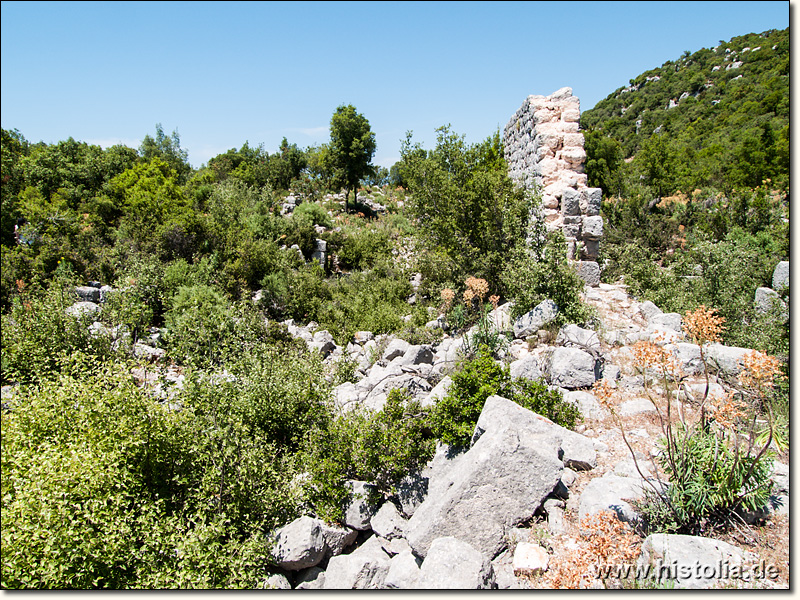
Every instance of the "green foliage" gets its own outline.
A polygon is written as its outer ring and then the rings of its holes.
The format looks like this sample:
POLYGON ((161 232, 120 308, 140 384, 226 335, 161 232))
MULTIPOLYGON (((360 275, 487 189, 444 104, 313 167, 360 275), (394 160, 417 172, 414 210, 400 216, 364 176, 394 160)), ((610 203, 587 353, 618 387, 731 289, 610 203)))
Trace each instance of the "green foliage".
MULTIPOLYGON (((330 127, 330 134, 331 140, 325 155, 328 167, 332 174, 331 185, 335 187, 345 188, 347 195, 352 189, 354 205, 360 180, 373 173, 374 168, 371 163, 376 149, 375 135, 370 128, 369 121, 351 105, 342 105, 337 108, 331 120, 330 127)), ((347 196, 345 196, 345 211, 347 208, 347 196)))
POLYGON ((276 453, 276 445, 254 429, 247 404, 275 397, 274 390, 290 398, 297 383, 294 366, 281 361, 282 375, 271 379, 257 391, 241 391, 235 396, 218 394, 214 386, 190 386, 190 392, 175 401, 183 407, 178 411, 147 397, 117 365, 101 366, 78 355, 71 368, 56 380, 21 393, 11 410, 2 412, 3 443, 2 448, 2 585, 6 588, 99 588, 258 587, 265 580, 270 559, 269 530, 295 516, 300 495, 289 484, 294 473, 290 464, 276 453))
POLYGON ((393 390, 389 395, 383 408, 379 411, 356 410, 337 417, 331 422, 327 430, 318 429, 311 432, 307 445, 305 464, 311 475, 308 490, 308 498, 320 516, 333 520, 341 519, 348 494, 344 484, 349 479, 373 482, 381 494, 390 495, 395 491, 395 486, 409 473, 420 470, 433 457, 435 442, 428 425, 426 412, 404 392, 393 390))
POLYGON ((573 428, 580 415, 577 407, 563 400, 559 391, 548 389, 544 383, 521 379, 512 380, 508 368, 497 363, 485 349, 451 376, 453 381, 446 396, 436 404, 431 413, 431 426, 436 436, 444 442, 456 446, 464 447, 469 444, 485 401, 489 396, 498 395, 513 401, 567 428, 573 428))
POLYGON ((292 214, 292 219, 301 222, 312 225, 320 225, 326 227, 331 227, 331 222, 330 217, 323 207, 319 204, 312 202, 305 202, 296 207, 292 214))
POLYGON ((145 162, 150 162, 156 158, 166 163, 176 174, 178 182, 182 184, 186 182, 192 170, 188 162, 188 151, 180 147, 180 137, 176 128, 169 137, 164 133, 161 123, 156 125, 156 137, 154 138, 148 134, 144 138, 139 149, 139 153, 145 162))
POLYGON ((502 276, 507 295, 514 303, 512 314, 516 317, 523 315, 548 298, 556 304, 559 310, 556 320, 557 324, 576 323, 585 323, 591 316, 590 308, 581 301, 580 296, 585 284, 566 258, 566 248, 562 232, 556 231, 551 234, 547 243, 541 251, 537 252, 523 246, 517 247, 512 255, 510 263, 502 276))
POLYGON ((714 49, 705 48, 650 70, 632 79, 628 87, 619 89, 581 115, 581 127, 592 133, 586 137, 587 169, 591 185, 600 185, 606 195, 634 195, 638 189, 655 198, 679 190, 686 193, 709 184, 728 193, 741 186, 756 187, 769 178, 777 189, 788 190, 789 28, 735 37, 714 49), (622 159, 635 159, 629 164, 618 162, 622 159))
POLYGON ((443 284, 449 281, 463 281, 468 274, 488 280, 491 289, 502 290, 500 275, 512 249, 525 237, 532 200, 508 176, 498 132, 481 144, 467 146, 462 136, 452 133, 448 127, 437 129, 437 147, 427 153, 418 144, 412 145, 409 133, 401 150, 403 175, 413 196, 412 212, 420 229, 422 252, 420 268, 427 285, 443 284))
POLYGON ((164 338, 172 357, 184 364, 199 367, 218 365, 241 353, 249 351, 272 337, 263 319, 249 301, 232 303, 213 287, 202 285, 182 286, 168 302, 169 308, 165 314, 165 325, 164 338))
POLYGON ((697 534, 708 530, 713 524, 727 521, 735 509, 757 510, 766 504, 771 490, 772 461, 747 452, 721 439, 719 432, 700 429, 676 429, 674 437, 662 441, 663 451, 658 461, 669 478, 669 484, 663 492, 645 489, 645 498, 638 505, 650 530, 659 532, 697 534))
POLYGON ((38 292, 22 289, 19 296, 15 296, 10 313, 2 315, 2 379, 4 383, 13 381, 22 383, 53 378, 62 370, 64 362, 72 353, 83 353, 95 356, 105 356, 109 354, 110 340, 102 335, 90 333, 89 326, 95 318, 86 314, 75 315, 67 314, 65 310, 77 300, 72 289, 74 284, 67 282, 57 282, 44 292, 38 292))

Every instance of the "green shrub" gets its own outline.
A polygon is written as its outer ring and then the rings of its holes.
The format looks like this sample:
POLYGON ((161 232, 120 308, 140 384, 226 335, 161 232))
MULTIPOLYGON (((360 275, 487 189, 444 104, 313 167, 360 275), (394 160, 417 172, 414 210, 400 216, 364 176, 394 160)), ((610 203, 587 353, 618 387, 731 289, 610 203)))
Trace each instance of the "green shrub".
POLYGON ((533 251, 522 245, 516 248, 510 263, 503 273, 502 279, 506 289, 508 298, 514 301, 513 316, 518 317, 524 314, 546 299, 552 300, 558 307, 557 323, 560 325, 568 323, 585 323, 591 316, 591 310, 581 300, 581 295, 585 286, 584 282, 567 260, 565 243, 563 233, 556 231, 551 236, 541 252, 533 251))
POLYGON ((662 453, 659 463, 670 481, 660 493, 646 487, 644 499, 638 504, 648 529, 657 532, 696 534, 709 531, 714 525, 730 521, 732 511, 738 509, 757 510, 766 504, 771 492, 772 461, 734 448, 721 438, 718 432, 696 428, 688 429, 677 427, 672 442, 661 439, 662 453))
POLYGON ((312 430, 308 438, 304 462, 312 477, 307 487, 308 501, 312 503, 319 515, 332 520, 341 520, 348 493, 344 483, 349 479, 373 482, 381 495, 391 495, 400 481, 409 473, 420 470, 433 456, 435 442, 427 420, 427 414, 416 401, 410 400, 406 392, 393 389, 381 411, 357 410, 343 414, 332 421, 327 429, 312 430))
POLYGON ((298 205, 292 213, 292 219, 305 225, 318 225, 326 227, 331 227, 331 222, 330 217, 325 209, 321 205, 314 202, 305 202, 298 205))
POLYGON ((71 315, 65 312, 76 300, 72 284, 63 285, 56 280, 47 291, 37 293, 24 289, 13 300, 11 311, 2 316, 2 382, 15 381, 19 383, 50 378, 60 372, 64 360, 76 351, 98 356, 107 356, 110 351, 110 341, 106 336, 91 334, 89 328, 95 317, 87 314, 71 315))
MULTIPOLYGON (((77 355, 72 364, 57 380, 20 391, 10 411, 2 411, 2 587, 7 588, 94 588, 255 587, 264 583, 270 559, 269 530, 296 517, 299 497, 291 483, 294 473, 291 464, 277 453, 275 445, 251 428, 227 397, 209 389, 206 397, 188 393, 172 400, 172 405, 157 403, 137 388, 123 366, 101 364, 77 355)), ((279 387, 292 375, 286 368, 284 378, 272 380, 279 387)))
POLYGON ((573 428, 580 415, 578 409, 572 404, 565 402, 558 390, 550 390, 543 383, 520 379, 512 380, 508 367, 497 363, 492 357, 490 352, 484 347, 478 351, 476 358, 465 363, 461 369, 452 375, 452 383, 446 396, 436 404, 431 413, 431 426, 436 436, 444 442, 456 446, 464 447, 468 445, 485 402, 489 396, 498 395, 513 401, 567 428, 573 428))

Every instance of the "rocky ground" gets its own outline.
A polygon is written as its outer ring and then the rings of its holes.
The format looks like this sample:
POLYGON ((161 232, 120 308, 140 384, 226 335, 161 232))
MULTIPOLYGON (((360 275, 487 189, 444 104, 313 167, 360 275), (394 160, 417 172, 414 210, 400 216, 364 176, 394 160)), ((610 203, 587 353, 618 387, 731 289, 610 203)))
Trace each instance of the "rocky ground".
MULTIPOLYGON (((572 432, 497 395, 487 400, 469 450, 455 456, 443 445, 425 471, 408 478, 396 496, 374 506, 366 501, 369 482, 352 482, 354 497, 343 526, 332 526, 306 515, 276 532, 275 560, 279 567, 265 586, 298 589, 387 588, 418 589, 597 587, 658 587, 652 581, 593 577, 597 552, 606 553, 608 564, 683 564, 734 568, 748 574, 771 565, 770 576, 757 578, 704 577, 699 569, 665 586, 706 587, 789 588, 789 492, 788 455, 778 456, 773 475, 775 488, 771 506, 751 518, 752 523, 710 538, 654 535, 643 539, 623 529, 622 522, 636 523, 639 516, 631 500, 641 496, 642 488, 656 483, 654 457, 661 432, 660 422, 635 366, 631 346, 641 339, 656 342, 681 363, 689 393, 701 394, 705 385, 698 347, 685 340, 679 314, 665 314, 652 303, 632 299, 623 284, 585 287, 585 299, 597 312, 593 330, 569 325, 557 331, 546 328, 558 308, 547 301, 513 322, 508 303, 491 313, 496 326, 515 333, 504 355, 514 377, 543 378, 579 407, 584 421, 572 432), (610 399, 599 398, 591 389, 596 380, 604 380, 615 393, 610 399)), ((392 388, 404 388, 428 406, 445 394, 465 336, 446 335, 437 344, 415 345, 398 338, 359 331, 346 347, 337 346, 331 335, 312 324, 286 323, 290 333, 321 353, 331 368, 346 356, 357 364, 355 380, 335 387, 335 401, 343 412, 359 405, 380 410, 392 388)), ((155 363, 139 373, 142 383, 153 387, 170 403, 170 390, 181 385, 182 374, 173 367, 158 366, 163 356, 155 336, 138 346, 137 354, 155 363)), ((733 377, 741 370, 746 349, 713 344, 705 349, 723 376, 733 377)), ((692 401, 676 404, 690 420, 694 414, 692 401)), ((722 387, 712 381, 710 395, 722 394, 722 387)), ((443 326, 442 316, 427 324, 432 328, 443 326)))

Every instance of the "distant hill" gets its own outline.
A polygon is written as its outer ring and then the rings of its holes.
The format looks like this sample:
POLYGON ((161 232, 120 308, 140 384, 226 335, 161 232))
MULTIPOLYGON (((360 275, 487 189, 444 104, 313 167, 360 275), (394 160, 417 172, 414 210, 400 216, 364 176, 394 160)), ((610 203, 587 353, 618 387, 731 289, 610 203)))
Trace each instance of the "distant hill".
POLYGON ((725 191, 738 187, 756 187, 769 177, 772 187, 788 188, 789 166, 789 89, 790 41, 788 28, 738 36, 713 48, 705 48, 693 53, 686 51, 681 57, 638 75, 625 87, 619 88, 581 116, 581 126, 586 135, 587 167, 591 185, 602 187, 608 196, 648 191, 658 196, 681 190, 687 192, 696 188, 711 187, 725 191))

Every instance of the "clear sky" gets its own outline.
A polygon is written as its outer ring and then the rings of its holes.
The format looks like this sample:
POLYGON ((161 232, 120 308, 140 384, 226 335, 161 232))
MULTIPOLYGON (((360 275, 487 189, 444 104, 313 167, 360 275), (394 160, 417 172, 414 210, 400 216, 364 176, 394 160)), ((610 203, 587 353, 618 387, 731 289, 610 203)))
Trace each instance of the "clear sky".
POLYGON ((378 141, 374 163, 389 167, 397 161, 406 130, 427 148, 435 146, 435 128, 447 124, 473 144, 501 129, 529 94, 547 94, 568 85, 586 110, 642 72, 737 35, 789 27, 790 2, 321 2, 24 2, 2 2, 0 117, 3 129, 18 129, 29 141, 54 143, 69 137, 104 146, 122 143, 134 147, 160 123, 167 134, 177 130, 195 168, 214 156, 247 142, 275 153, 283 137, 303 148, 328 141, 330 118, 338 105, 351 104, 368 119, 378 141))

